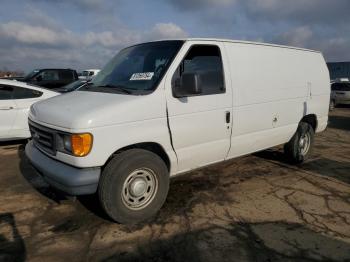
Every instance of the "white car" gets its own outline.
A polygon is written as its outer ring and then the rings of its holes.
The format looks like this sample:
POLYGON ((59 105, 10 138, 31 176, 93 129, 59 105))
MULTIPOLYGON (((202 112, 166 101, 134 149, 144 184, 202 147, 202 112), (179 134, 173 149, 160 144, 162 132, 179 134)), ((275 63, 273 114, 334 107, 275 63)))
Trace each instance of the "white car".
POLYGON ((79 79, 88 80, 89 80, 95 77, 101 70, 99 69, 89 69, 82 71, 81 76, 80 74, 79 79))
POLYGON ((121 50, 91 82, 77 91, 37 103, 32 106, 29 117, 33 138, 26 146, 26 154, 34 166, 39 169, 49 184, 71 195, 97 194, 106 213, 114 220, 123 223, 135 223, 154 215, 162 206, 168 193, 170 177, 208 165, 284 144, 286 156, 292 163, 301 163, 309 157, 315 133, 322 132, 327 127, 330 96, 330 80, 325 60, 320 52, 298 48, 260 43, 215 39, 186 39, 151 42, 132 46, 121 50))
POLYGON ((332 83, 331 84, 331 93, 330 110, 334 109, 337 105, 341 104, 345 104, 349 105, 350 103, 350 82, 348 78, 342 78, 336 80, 332 83))
POLYGON ((28 114, 30 106, 34 103, 41 100, 58 95, 59 93, 25 83, 13 80, 8 80, 0 79, 0 141, 22 139, 28 138, 31 136, 28 125, 28 114))

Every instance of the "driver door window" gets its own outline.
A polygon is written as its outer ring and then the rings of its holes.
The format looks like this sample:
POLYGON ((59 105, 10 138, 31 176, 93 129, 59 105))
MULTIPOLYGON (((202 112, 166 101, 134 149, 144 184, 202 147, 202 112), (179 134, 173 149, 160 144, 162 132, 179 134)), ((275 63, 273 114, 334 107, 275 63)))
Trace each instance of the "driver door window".
POLYGON ((175 80, 175 85, 179 84, 181 76, 186 73, 190 73, 198 75, 200 80, 201 89, 202 91, 200 95, 209 95, 216 94, 225 93, 224 77, 222 61, 219 47, 212 45, 196 45, 191 48, 178 68, 174 76, 175 80))

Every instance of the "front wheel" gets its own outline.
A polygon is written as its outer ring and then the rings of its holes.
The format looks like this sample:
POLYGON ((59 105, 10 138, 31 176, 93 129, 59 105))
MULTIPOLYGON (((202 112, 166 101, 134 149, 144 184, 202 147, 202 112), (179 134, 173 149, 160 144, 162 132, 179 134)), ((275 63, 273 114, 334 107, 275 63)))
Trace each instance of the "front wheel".
POLYGON ((290 162, 295 164, 299 164, 307 160, 311 153, 313 145, 314 139, 314 131, 313 127, 309 124, 305 122, 301 122, 298 127, 297 131, 296 132, 292 138, 284 147, 284 151, 287 157, 290 162))
POLYGON ((132 149, 116 155, 108 164, 104 170, 101 177, 98 192, 101 205, 107 214, 115 221, 120 223, 129 224, 136 223, 151 217, 159 210, 165 201, 169 187, 169 177, 168 170, 163 160, 157 155, 148 151, 140 149, 132 149))
POLYGON ((332 99, 330 102, 329 110, 332 111, 335 109, 336 105, 335 101, 332 99))

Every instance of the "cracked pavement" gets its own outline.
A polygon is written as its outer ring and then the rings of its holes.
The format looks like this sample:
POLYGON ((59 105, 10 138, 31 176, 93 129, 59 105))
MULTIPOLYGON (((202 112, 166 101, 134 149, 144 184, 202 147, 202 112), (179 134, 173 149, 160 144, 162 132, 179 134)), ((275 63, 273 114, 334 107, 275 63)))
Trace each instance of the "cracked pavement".
POLYGON ((326 132, 316 135, 314 152, 310 160, 298 167, 287 164, 280 147, 275 148, 215 165, 172 179, 167 201, 157 216, 146 222, 138 225, 128 226, 113 223, 104 215, 94 196, 81 197, 77 199, 69 199, 50 189, 37 173, 32 169, 24 155, 24 146, 19 143, 1 143, 0 151, 0 261, 157 261, 350 261, 350 108, 338 108, 331 113, 329 126, 326 132))

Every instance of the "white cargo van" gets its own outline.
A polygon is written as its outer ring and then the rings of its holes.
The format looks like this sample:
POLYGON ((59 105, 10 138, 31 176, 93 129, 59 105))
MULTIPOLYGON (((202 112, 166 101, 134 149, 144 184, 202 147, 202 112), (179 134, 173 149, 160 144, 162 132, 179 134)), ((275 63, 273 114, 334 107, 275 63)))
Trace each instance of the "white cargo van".
POLYGON ((120 51, 90 83, 77 91, 38 103, 31 107, 29 119, 33 140, 26 145, 26 154, 32 163, 52 186, 71 195, 97 194, 106 213, 114 220, 123 223, 134 223, 154 215, 162 206, 167 196, 170 177, 182 173, 211 164, 279 145, 285 143, 285 152, 292 162, 301 163, 309 156, 315 133, 326 130, 330 97, 330 81, 327 66, 321 53, 297 48, 267 44, 215 39, 187 39, 150 42, 129 47, 120 51))

